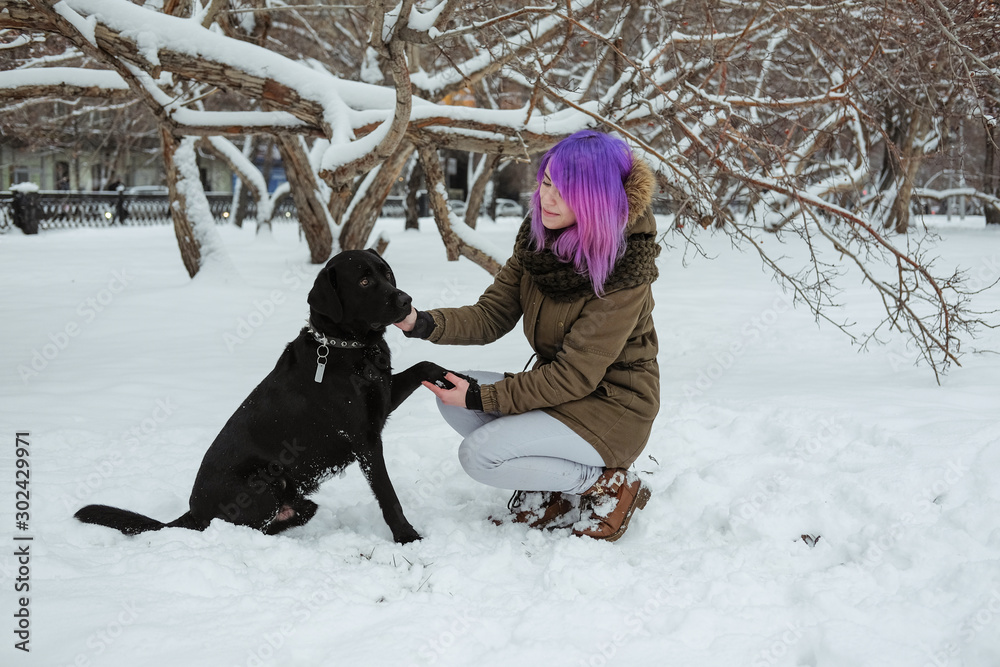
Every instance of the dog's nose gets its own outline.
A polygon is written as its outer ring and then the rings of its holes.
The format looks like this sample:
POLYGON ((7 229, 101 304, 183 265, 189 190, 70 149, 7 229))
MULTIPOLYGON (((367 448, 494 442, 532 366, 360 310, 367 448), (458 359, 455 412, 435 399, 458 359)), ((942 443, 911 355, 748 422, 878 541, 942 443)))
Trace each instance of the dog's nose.
POLYGON ((412 298, 407 294, 401 291, 396 295, 396 302, 399 308, 402 309, 410 306, 412 302, 412 298))

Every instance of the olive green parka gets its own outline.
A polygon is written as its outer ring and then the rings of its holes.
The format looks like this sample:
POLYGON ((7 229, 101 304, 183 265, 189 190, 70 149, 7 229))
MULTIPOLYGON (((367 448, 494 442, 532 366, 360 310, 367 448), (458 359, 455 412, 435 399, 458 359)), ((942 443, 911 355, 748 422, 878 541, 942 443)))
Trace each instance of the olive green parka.
MULTIPOLYGON (((475 305, 429 311, 436 325, 427 340, 440 344, 478 345, 493 342, 513 329, 521 318, 525 336, 538 357, 531 369, 480 387, 484 411, 510 415, 541 408, 582 436, 600 453, 607 467, 627 468, 645 448, 659 405, 658 343, 652 317, 654 304, 650 286, 656 275, 655 221, 650 206, 655 180, 649 166, 637 159, 624 185, 629 203, 628 242, 651 244, 655 252, 647 252, 642 279, 619 276, 618 284, 641 283, 636 286, 609 290, 601 298, 590 292, 572 300, 557 300, 545 295, 523 260, 523 251, 514 253, 475 305)), ((528 229, 523 226, 518 239, 524 239, 528 229)), ((611 278, 621 273, 617 264, 611 278)))

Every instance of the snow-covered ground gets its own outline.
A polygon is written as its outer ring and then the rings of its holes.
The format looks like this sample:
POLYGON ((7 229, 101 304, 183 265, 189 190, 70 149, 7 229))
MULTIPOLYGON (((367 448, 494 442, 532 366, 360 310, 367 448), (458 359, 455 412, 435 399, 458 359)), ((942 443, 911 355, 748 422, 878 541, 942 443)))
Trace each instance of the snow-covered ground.
MULTIPOLYGON (((656 286, 663 405, 649 447, 637 463, 654 493, 621 542, 611 544, 489 523, 488 515, 503 510, 509 493, 481 486, 464 475, 455 456, 459 440, 438 416, 429 392, 420 390, 395 413, 385 432, 387 462, 405 512, 424 540, 396 546, 357 467, 327 482, 315 497, 321 508, 310 524, 273 538, 217 521, 203 534, 174 528, 129 539, 106 528, 79 524, 71 514, 85 503, 102 502, 170 521, 182 513, 202 453, 234 409, 272 366, 307 314, 305 296, 316 272, 293 226, 285 225, 268 240, 229 226, 220 230, 232 262, 188 280, 169 226, 0 235, 0 436, 2 553, 0 609, 3 663, 56 666, 571 665, 894 667, 995 666, 1000 657, 1000 355, 969 352, 939 387, 902 340, 864 354, 785 299, 754 257, 733 252, 725 238, 701 234, 713 260, 666 250, 656 286), (30 655, 15 649, 19 602, 16 536, 30 536, 30 655), (15 530, 15 448, 17 431, 30 432, 30 522, 28 531, 15 530)), ((404 232, 400 220, 383 220, 378 227, 391 241, 386 256, 419 309, 473 302, 490 278, 466 260, 449 264, 430 221, 418 232, 404 232)), ((530 353, 518 331, 487 348, 442 347, 405 339, 394 329, 389 332, 397 369, 426 358, 455 369, 521 370, 530 353)), ((941 267, 965 266, 982 285, 1000 278, 1000 234, 977 219, 949 226, 939 219, 941 267)), ((848 318, 870 323, 878 304, 855 280, 847 283, 848 318)), ((480 225, 497 246, 509 248, 517 220, 480 225)), ((988 332, 965 348, 1000 350, 1000 332, 988 332)), ((979 295, 979 310, 1000 309, 1000 289, 979 295)))

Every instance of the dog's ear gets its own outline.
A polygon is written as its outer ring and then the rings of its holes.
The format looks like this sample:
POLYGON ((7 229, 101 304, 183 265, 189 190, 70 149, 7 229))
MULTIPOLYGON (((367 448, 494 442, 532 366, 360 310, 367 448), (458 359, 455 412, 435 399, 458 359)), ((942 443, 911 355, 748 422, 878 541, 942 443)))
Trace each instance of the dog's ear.
POLYGON ((340 322, 343 317, 343 309, 339 296, 334 272, 327 266, 318 274, 313 286, 309 293, 307 301, 311 309, 335 322, 340 322))

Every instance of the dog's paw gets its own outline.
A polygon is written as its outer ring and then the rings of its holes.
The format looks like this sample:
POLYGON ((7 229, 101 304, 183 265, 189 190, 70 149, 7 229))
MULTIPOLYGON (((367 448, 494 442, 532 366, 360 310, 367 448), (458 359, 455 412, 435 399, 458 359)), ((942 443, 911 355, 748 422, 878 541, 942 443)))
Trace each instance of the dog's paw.
POLYGON ((401 544, 405 544, 421 540, 423 537, 412 528, 400 531, 394 535, 394 542, 401 544))
MULTIPOLYGON (((474 386, 478 385, 478 381, 474 378, 454 371, 446 371, 467 381, 470 386, 474 386)), ((434 380, 434 382, 437 386, 444 389, 451 389, 456 385, 444 378, 434 380)))
POLYGON ((418 362, 416 366, 420 375, 423 380, 430 382, 443 389, 452 389, 455 385, 446 379, 446 374, 451 373, 465 380, 471 385, 477 384, 477 381, 472 377, 453 371, 448 370, 430 361, 418 362))
POLYGON ((416 366, 420 379, 433 383, 439 387, 449 389, 453 387, 452 383, 445 379, 445 375, 450 371, 434 363, 429 361, 418 362, 416 366))
POLYGON ((448 371, 434 362, 428 361, 421 361, 414 365, 411 369, 416 371, 421 377, 429 381, 435 378, 444 376, 448 371))

